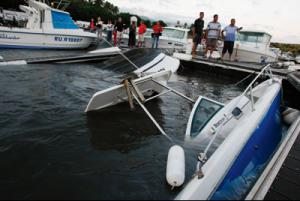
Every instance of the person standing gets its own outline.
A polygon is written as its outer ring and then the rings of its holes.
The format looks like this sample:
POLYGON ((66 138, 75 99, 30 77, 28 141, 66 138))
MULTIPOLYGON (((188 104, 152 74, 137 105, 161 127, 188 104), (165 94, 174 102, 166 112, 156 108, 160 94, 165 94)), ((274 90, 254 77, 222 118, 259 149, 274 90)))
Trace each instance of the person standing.
POLYGON ((112 35, 113 29, 113 25, 111 20, 109 20, 107 26, 107 41, 110 42, 112 41, 112 35))
POLYGON ((207 54, 210 49, 210 54, 209 58, 211 58, 213 52, 216 48, 217 46, 218 38, 220 37, 221 31, 221 25, 218 21, 218 15, 214 15, 213 21, 208 24, 206 32, 206 42, 207 40, 205 55, 204 57, 206 57, 207 54))
POLYGON ((157 21, 157 22, 153 27, 152 39, 153 38, 152 44, 152 48, 158 48, 159 40, 159 38, 162 34, 163 30, 162 26, 161 26, 159 21, 157 21))
POLYGON ((138 31, 138 47, 142 47, 145 39, 145 34, 147 30, 147 28, 143 21, 141 21, 138 31))
POLYGON ((192 30, 193 38, 193 44, 192 55, 194 56, 196 55, 196 51, 198 46, 201 42, 202 36, 203 36, 204 20, 203 21, 204 17, 204 12, 200 12, 199 18, 195 20, 194 25, 192 30))
POLYGON ((94 32, 95 28, 94 18, 92 18, 90 22, 90 31, 93 32, 94 32))
POLYGON ((100 41, 102 41, 103 26, 103 20, 102 22, 101 17, 98 17, 96 25, 97 29, 97 34, 99 42, 100 41))
POLYGON ((225 27, 221 34, 222 34, 222 38, 224 39, 224 45, 222 53, 222 59, 221 57, 222 62, 225 55, 228 51, 229 55, 230 62, 232 60, 232 56, 234 48, 234 46, 236 38, 236 33, 244 28, 240 27, 239 29, 236 25, 235 27, 236 21, 235 19, 231 19, 231 22, 229 26, 225 27), (226 35, 224 35, 224 32, 226 32, 226 35))
POLYGON ((117 32, 117 41, 118 45, 120 45, 122 41, 124 28, 124 25, 121 17, 119 17, 117 22, 115 26, 115 28, 117 32))
POLYGON ((129 29, 129 38, 128 45, 131 49, 132 48, 136 45, 136 23, 137 22, 133 21, 129 29))

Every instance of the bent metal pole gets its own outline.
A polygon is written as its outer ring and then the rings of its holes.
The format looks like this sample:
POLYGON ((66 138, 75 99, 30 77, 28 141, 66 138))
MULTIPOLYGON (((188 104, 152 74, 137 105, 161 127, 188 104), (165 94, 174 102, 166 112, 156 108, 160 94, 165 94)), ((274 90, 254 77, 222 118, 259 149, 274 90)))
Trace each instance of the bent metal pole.
MULTIPOLYGON (((131 64, 137 69, 139 69, 139 67, 135 64, 125 55, 120 51, 118 51, 119 54, 131 64)), ((104 41, 112 47, 114 47, 111 43, 104 38, 103 39, 104 41)))
POLYGON ((133 91, 132 94, 133 97, 144 111, 150 119, 155 125, 161 133, 162 134, 169 140, 172 142, 173 142, 172 138, 167 135, 166 133, 161 127, 155 119, 147 109, 140 101, 134 93, 133 91))

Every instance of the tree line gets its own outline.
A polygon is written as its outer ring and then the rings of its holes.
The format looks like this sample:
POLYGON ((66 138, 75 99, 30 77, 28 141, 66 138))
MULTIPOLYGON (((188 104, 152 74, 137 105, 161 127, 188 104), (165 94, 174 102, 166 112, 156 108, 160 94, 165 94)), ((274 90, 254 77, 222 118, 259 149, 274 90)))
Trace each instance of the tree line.
MULTIPOLYGON (((128 26, 130 25, 130 17, 134 15, 128 13, 120 12, 119 8, 111 3, 107 1, 103 0, 69 0, 70 4, 67 8, 66 11, 70 13, 72 17, 75 21, 80 20, 85 21, 89 21, 93 18, 96 19, 100 16, 102 20, 106 23, 110 20, 113 22, 118 19, 118 16, 122 18, 125 25, 128 26)), ((26 4, 26 0, 0 0, 0 7, 7 9, 11 9, 18 10, 19 4, 26 4)), ((148 28, 152 27, 155 22, 148 20, 143 20, 148 28)), ((56 1, 54 0, 44 0, 49 6, 56 1)), ((138 25, 142 19, 139 15, 135 15, 138 19, 138 25)), ((161 20, 162 26, 168 26, 165 22, 161 20)))

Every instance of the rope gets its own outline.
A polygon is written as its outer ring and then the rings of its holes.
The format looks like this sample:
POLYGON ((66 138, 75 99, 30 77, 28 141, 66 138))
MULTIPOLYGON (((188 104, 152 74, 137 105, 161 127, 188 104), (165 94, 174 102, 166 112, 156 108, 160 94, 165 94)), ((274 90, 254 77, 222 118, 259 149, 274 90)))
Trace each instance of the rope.
MULTIPOLYGON (((120 51, 118 53, 126 60, 131 64, 137 69, 139 69, 139 67, 135 64, 124 54, 120 51)), ((114 47, 114 45, 113 45, 108 41, 104 38, 102 38, 104 41, 112 47, 114 47)))

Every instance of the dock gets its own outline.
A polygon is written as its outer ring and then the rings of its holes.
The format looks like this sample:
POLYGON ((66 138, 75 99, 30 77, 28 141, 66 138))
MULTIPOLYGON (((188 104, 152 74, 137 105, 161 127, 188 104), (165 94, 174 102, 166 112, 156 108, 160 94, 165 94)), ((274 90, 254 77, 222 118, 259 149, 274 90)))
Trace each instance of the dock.
POLYGON ((300 135, 300 117, 291 125, 291 126, 286 137, 285 138, 267 167, 260 177, 257 182, 248 195, 246 199, 247 200, 299 200, 300 198, 300 135))
MULTIPOLYGON (((101 49, 84 53, 71 55, 61 55, 48 57, 32 58, 25 59, 19 60, 4 60, 0 62, 0 66, 16 65, 37 64, 55 63, 60 64, 76 63, 89 62, 99 62, 107 60, 120 54, 121 50, 118 48, 104 48, 102 49, 101 49)), ((125 51, 122 52, 126 52, 126 49, 125 51)))
MULTIPOLYGON (((189 68, 197 68, 197 70, 199 70, 216 74, 217 73, 231 75, 229 76, 235 75, 240 77, 241 76, 246 76, 250 74, 258 74, 266 64, 250 63, 237 62, 223 61, 212 59, 206 59, 200 56, 196 56, 196 57, 189 61, 185 60, 181 60, 181 63, 184 67, 189 68)), ((286 69, 279 69, 275 68, 275 64, 273 65, 272 66, 272 71, 275 75, 284 79, 286 79, 289 74, 293 72, 293 71, 286 69)))

